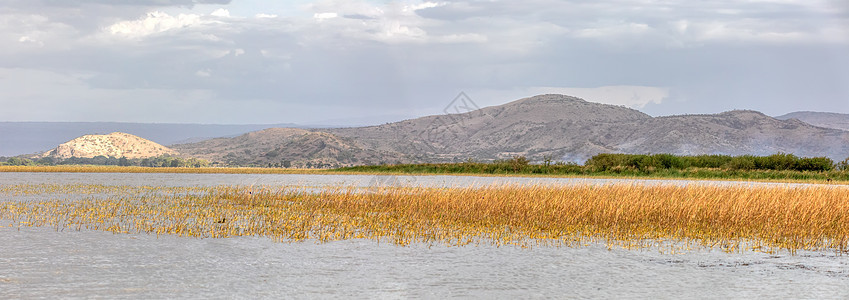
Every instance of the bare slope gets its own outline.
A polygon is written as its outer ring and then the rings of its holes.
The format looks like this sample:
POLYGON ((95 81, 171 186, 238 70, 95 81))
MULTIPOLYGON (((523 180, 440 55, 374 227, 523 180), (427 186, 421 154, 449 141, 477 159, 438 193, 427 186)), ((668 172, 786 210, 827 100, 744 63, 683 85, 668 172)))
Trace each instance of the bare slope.
POLYGON ((177 154, 177 152, 152 141, 130 134, 118 132, 114 132, 106 135, 85 135, 64 143, 53 149, 42 154, 41 157, 50 157, 66 159, 72 157, 80 157, 89 158, 97 156, 136 158, 143 158, 160 156, 166 154, 177 154))
POLYGON ((849 114, 803 111, 801 112, 795 112, 776 117, 778 119, 782 120, 797 119, 806 123, 821 127, 845 130, 849 131, 849 114))
POLYGON ((171 145, 182 153, 195 157, 235 165, 243 165, 297 167, 335 167, 365 164, 394 163, 401 162, 402 157, 400 153, 381 151, 365 148, 355 141, 338 137, 330 133, 291 128, 272 128, 245 134, 231 138, 218 138, 195 143, 171 145))

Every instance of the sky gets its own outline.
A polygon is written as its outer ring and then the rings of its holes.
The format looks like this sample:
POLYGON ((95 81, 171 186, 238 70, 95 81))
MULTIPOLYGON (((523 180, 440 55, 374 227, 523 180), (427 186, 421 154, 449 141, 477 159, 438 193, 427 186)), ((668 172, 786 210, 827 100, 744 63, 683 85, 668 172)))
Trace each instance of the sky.
POLYGON ((577 96, 590 101, 632 107, 654 116, 711 113, 748 108, 774 116, 796 111, 849 112, 849 0, 720 0, 694 1, 630 0, 569 1, 541 0, 513 1, 362 1, 156 0, 0 0, 0 121, 108 121, 158 123, 268 124, 283 123, 349 125, 376 124, 441 113, 461 91, 480 107, 496 105, 539 94, 554 93, 577 96))

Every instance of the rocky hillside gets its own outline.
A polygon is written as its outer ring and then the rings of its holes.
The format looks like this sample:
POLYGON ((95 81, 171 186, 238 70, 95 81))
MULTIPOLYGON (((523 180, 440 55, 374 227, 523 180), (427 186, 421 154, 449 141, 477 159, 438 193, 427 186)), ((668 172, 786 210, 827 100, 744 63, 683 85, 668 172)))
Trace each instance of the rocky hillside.
POLYGON ((849 131, 849 114, 804 111, 802 112, 795 112, 776 117, 776 119, 784 120, 797 119, 806 123, 821 127, 845 130, 849 131))
POLYGON ((652 117, 636 110, 623 107, 588 102, 578 98, 561 95, 541 95, 498 106, 489 107, 462 114, 430 116, 377 126, 322 130, 360 141, 367 145, 381 150, 405 153, 418 161, 461 161, 469 158, 485 160, 523 155, 537 157, 550 156, 557 159, 591 152, 595 153, 610 150, 593 142, 596 138, 594 131, 604 131, 609 127, 624 123, 652 119, 652 117))
POLYGON ((91 158, 96 156, 119 157, 125 157, 129 159, 154 157, 166 154, 176 155, 177 152, 152 141, 130 134, 119 132, 115 132, 105 135, 85 135, 62 144, 55 148, 40 155, 40 157, 50 157, 64 159, 72 157, 76 157, 91 158))
POLYGON ((261 164, 276 163, 281 161, 330 163, 335 162, 340 165, 406 162, 442 162, 502 159, 521 154, 536 162, 548 159, 581 162, 598 153, 666 153, 692 155, 696 154, 767 155, 782 152, 803 156, 827 156, 840 161, 849 155, 849 132, 815 126, 795 119, 779 120, 755 111, 735 111, 709 115, 688 115, 653 117, 633 109, 590 102, 564 95, 541 95, 461 114, 430 116, 376 126, 349 128, 303 130, 299 129, 280 129, 260 131, 239 137, 175 146, 181 152, 212 160, 261 164))
POLYGON ((195 143, 171 145, 182 153, 190 156, 232 165, 274 166, 279 167, 317 168, 337 167, 366 164, 395 163, 405 161, 402 154, 390 151, 382 151, 365 147, 353 140, 339 137, 328 132, 315 132, 301 129, 289 128, 272 128, 245 134, 231 138, 218 138, 195 143))
POLYGON ((548 158, 559 160, 582 162, 593 155, 606 152, 623 153, 725 154, 738 155, 746 154, 765 155, 781 152, 793 153, 802 156, 826 156, 842 159, 849 155, 849 133, 837 130, 821 128, 796 120, 779 120, 754 111, 735 111, 712 115, 685 115, 655 118, 635 110, 622 107, 588 102, 574 97, 559 95, 540 95, 464 114, 433 116, 376 126, 359 128, 332 129, 327 131, 365 143, 375 148, 409 154, 420 161, 460 161, 470 158, 484 160, 506 158, 516 155, 523 155, 538 161, 548 158))
POLYGON ((746 154, 759 155, 767 155, 779 152, 792 153, 801 156, 828 156, 835 159, 849 157, 849 132, 818 127, 796 120, 779 120, 755 111, 742 110, 710 115, 691 115, 660 117, 644 122, 622 124, 615 132, 623 132, 630 128, 633 134, 629 137, 616 138, 602 141, 619 152, 632 153, 718 154, 742 155, 746 154))

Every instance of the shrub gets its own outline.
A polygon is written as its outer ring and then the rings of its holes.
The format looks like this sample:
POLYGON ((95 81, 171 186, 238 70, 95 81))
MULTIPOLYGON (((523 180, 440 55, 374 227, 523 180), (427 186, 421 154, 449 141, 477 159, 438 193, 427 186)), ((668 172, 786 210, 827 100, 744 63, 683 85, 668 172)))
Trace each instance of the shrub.
POLYGON ((757 169, 770 170, 788 170, 793 169, 799 160, 799 157, 789 154, 779 152, 779 153, 768 156, 762 157, 757 157, 755 161, 755 166, 757 169))
POLYGON ((797 160, 792 168, 798 171, 829 171, 834 169, 834 162, 830 158, 824 157, 815 157, 811 158, 802 158, 797 160))
POLYGON ((755 157, 750 155, 745 155, 743 156, 737 156, 732 158, 729 162, 724 165, 724 167, 733 170, 752 170, 756 168, 755 157))
POLYGON ((849 157, 848 157, 842 161, 837 163, 836 166, 837 170, 845 172, 845 171, 849 171, 849 157))
POLYGON ((685 161, 681 157, 670 154, 656 154, 652 156, 652 166, 656 168, 663 169, 684 169, 687 167, 685 161))
POLYGON ((585 166, 591 167, 596 171, 606 171, 611 169, 615 167, 624 166, 625 164, 625 159, 626 155, 622 154, 602 153, 594 156, 589 159, 585 162, 585 166))
POLYGON ((687 165, 692 167, 703 168, 721 168, 732 160, 732 157, 727 155, 717 155, 706 155, 688 156, 682 157, 687 161, 687 165))
POLYGON ((32 160, 24 158, 14 157, 8 159, 6 163, 7 165, 16 166, 30 166, 35 164, 32 160))

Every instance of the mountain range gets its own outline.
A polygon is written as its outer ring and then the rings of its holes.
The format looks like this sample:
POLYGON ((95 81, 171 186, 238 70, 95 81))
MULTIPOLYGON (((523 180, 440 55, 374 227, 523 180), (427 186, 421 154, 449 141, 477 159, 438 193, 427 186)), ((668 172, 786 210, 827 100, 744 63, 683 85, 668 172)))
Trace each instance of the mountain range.
POLYGON ((775 117, 778 119, 783 120, 796 119, 817 126, 845 130, 849 130, 849 114, 821 112, 802 111, 800 112, 795 112, 775 117))
POLYGON ((462 113, 429 116, 381 125, 363 127, 290 130, 268 129, 236 137, 171 146, 185 155, 198 156, 215 161, 259 165, 279 165, 286 161, 300 165, 310 162, 333 166, 383 163, 455 162, 471 159, 485 161, 523 155, 534 161, 555 160, 581 162, 598 153, 668 153, 686 155, 705 154, 752 155, 767 155, 781 152, 804 156, 824 156, 841 160, 849 155, 849 131, 813 125, 793 118, 782 120, 768 116, 756 111, 742 110, 714 114, 653 117, 639 111, 625 107, 595 103, 564 95, 540 95, 500 105, 462 113))
MULTIPOLYGON (((434 162, 485 161, 522 155, 533 161, 554 160, 581 162, 598 153, 668 153, 686 155, 705 154, 752 155, 767 155, 781 152, 804 156, 826 156, 839 161, 849 156, 849 115, 828 113, 799 112, 773 118, 756 111, 740 110, 711 114, 653 117, 632 108, 590 102, 564 95, 538 95, 504 104, 460 113, 429 116, 374 126, 339 128, 285 128, 290 124, 270 125, 189 125, 173 124, 182 130, 171 130, 165 125, 147 126, 117 123, 122 126, 136 126, 150 132, 132 133, 170 147, 183 155, 234 165, 297 167, 332 167, 369 164, 434 162), (189 137, 206 136, 225 136, 224 138, 185 140, 189 137)), ((18 123, 0 123, 0 136, 5 134, 2 129, 18 123)), ((35 128, 57 126, 36 123, 35 128)), ((7 147, 5 137, 0 146, 7 147)), ((55 147, 55 143, 38 151, 55 147)))

